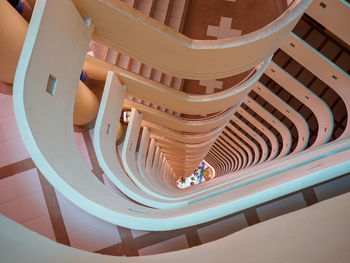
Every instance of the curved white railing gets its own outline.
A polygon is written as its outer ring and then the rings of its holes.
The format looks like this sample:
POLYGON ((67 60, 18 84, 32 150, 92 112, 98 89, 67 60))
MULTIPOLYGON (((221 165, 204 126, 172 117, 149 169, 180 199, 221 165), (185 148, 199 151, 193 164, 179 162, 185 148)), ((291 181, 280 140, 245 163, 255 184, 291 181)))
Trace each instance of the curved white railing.
MULTIPOLYGON (((260 130, 260 132, 264 134, 269 140, 271 144, 271 152, 269 156, 266 160, 267 161, 269 161, 273 159, 277 156, 279 147, 278 141, 276 135, 271 132, 265 125, 261 123, 253 116, 245 110, 243 108, 239 108, 237 112, 240 114, 253 125, 258 129, 260 130)), ((269 150, 267 149, 266 149, 267 151, 269 150)))
POLYGON ((142 13, 118 1, 106 0, 72 0, 83 17, 91 18, 96 28, 93 36, 95 40, 122 53, 132 57, 163 72, 173 76, 191 79, 216 79, 234 75, 253 68, 270 57, 272 53, 278 49, 301 16, 311 2, 311 0, 296 1, 282 14, 276 20, 256 31, 240 37, 216 40, 193 40, 183 35, 142 13))
POLYGON ((255 92, 264 99, 276 108, 282 113, 291 121, 292 121, 296 128, 298 133, 298 141, 295 148, 292 153, 296 153, 304 150, 308 143, 309 139, 309 128, 307 123, 305 119, 296 111, 290 106, 263 85, 261 83, 257 83, 254 89, 255 92))
POLYGON ((333 115, 328 105, 315 94, 298 81, 276 64, 272 61, 265 73, 267 75, 299 100, 313 112, 318 122, 318 131, 317 136, 315 141, 311 147, 315 147, 327 142, 330 138, 333 131, 333 115))
MULTIPOLYGON (((341 98, 345 102, 346 110, 349 117, 350 115, 350 76, 335 64, 323 55, 310 45, 291 32, 287 39, 281 47, 282 50, 292 57, 299 63, 325 83, 335 91, 341 98)), ((348 121, 345 129, 341 136, 337 139, 342 139, 346 138, 350 136, 350 121, 348 121)), ((336 0, 331 3, 335 4, 336 0)))
POLYGON ((282 140, 282 148, 279 154, 276 158, 278 158, 282 156, 284 156, 289 153, 292 143, 292 139, 291 134, 288 128, 278 119, 259 104, 251 98, 248 96, 249 97, 245 100, 246 104, 269 124, 277 130, 281 136, 282 140))

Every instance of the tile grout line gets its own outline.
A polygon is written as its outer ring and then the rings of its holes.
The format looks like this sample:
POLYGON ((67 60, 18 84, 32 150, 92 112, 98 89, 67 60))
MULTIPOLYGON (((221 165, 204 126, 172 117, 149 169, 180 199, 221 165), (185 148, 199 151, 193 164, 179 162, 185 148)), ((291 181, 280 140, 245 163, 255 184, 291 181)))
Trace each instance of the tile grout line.
POLYGON ((70 243, 67 231, 64 222, 60 207, 58 201, 54 187, 52 186, 42 174, 38 169, 38 173, 40 182, 44 196, 48 211, 50 219, 56 239, 56 242, 66 245, 70 246, 70 243))
POLYGON ((197 229, 193 227, 188 231, 185 234, 187 241, 188 245, 190 248, 192 247, 201 245, 202 243, 199 236, 197 229))
POLYGON ((319 202, 316 194, 314 190, 314 188, 305 188, 307 189, 303 189, 301 192, 305 201, 306 205, 309 206, 313 205, 319 202))
POLYGON ((4 179, 6 178, 17 174, 37 167, 35 165, 31 158, 28 158, 21 161, 17 162, 1 167, 0 168, 0 179, 4 179))
POLYGON ((134 244, 134 239, 132 235, 132 233, 130 229, 119 226, 117 226, 117 227, 120 237, 121 238, 124 250, 124 254, 127 256, 139 256, 138 250, 137 249, 134 244))
POLYGON ((92 141, 90 136, 89 131, 85 131, 85 129, 82 133, 83 137, 86 147, 89 157, 92 167, 92 171, 99 180, 103 183, 104 183, 103 175, 102 177, 103 172, 99 165, 92 141))
POLYGON ((244 210, 243 214, 244 214, 246 221, 249 227, 250 226, 257 224, 261 222, 259 217, 255 208, 251 208, 244 210))

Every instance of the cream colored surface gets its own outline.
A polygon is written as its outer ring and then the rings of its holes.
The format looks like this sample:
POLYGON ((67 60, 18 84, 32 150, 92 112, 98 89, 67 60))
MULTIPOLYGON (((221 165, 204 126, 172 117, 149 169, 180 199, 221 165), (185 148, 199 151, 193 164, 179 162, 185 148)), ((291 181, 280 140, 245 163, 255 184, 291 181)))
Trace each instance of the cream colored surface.
POLYGON ((211 157, 212 161, 211 163, 214 165, 216 164, 219 168, 219 170, 215 171, 220 175, 224 174, 224 171, 226 166, 223 160, 217 157, 217 154, 213 153, 215 152, 210 151, 207 156, 210 157, 211 157))
POLYGON ((275 158, 278 158, 284 156, 289 153, 290 148, 292 143, 292 139, 291 134, 288 128, 278 119, 259 104, 254 100, 250 97, 248 96, 245 102, 247 105, 268 123, 277 130, 280 134, 282 138, 282 148, 280 154, 275 158))
POLYGON ((258 148, 256 144, 249 138, 239 130, 235 127, 229 123, 227 126, 228 129, 231 130, 231 131, 227 133, 232 139, 239 141, 243 140, 246 143, 253 149, 254 155, 254 159, 252 163, 252 165, 254 165, 259 161, 260 153, 258 148), (235 136, 231 133, 234 132, 235 134, 235 136), (234 139, 235 138, 237 139, 234 139))
POLYGON ((240 119, 235 116, 233 116, 232 121, 238 125, 240 127, 258 142, 262 150, 261 157, 259 163, 260 163, 264 162, 267 158, 268 154, 267 144, 266 143, 259 134, 258 134, 254 131, 247 125, 240 120, 240 119))
POLYGON ((315 147, 320 145, 328 141, 332 133, 333 129, 333 116, 331 111, 327 104, 316 95, 312 91, 308 89, 301 83, 295 79, 283 69, 273 62, 271 62, 267 69, 265 73, 267 75, 294 96, 306 106, 313 112, 318 122, 318 131, 317 136, 315 141, 311 147, 315 147))
POLYGON ((252 152, 251 152, 250 148, 246 146, 243 142, 230 132, 225 132, 220 136, 225 139, 226 139, 227 142, 230 142, 231 140, 232 139, 234 141, 238 148, 242 149, 243 155, 244 153, 245 158, 247 158, 245 165, 245 167, 251 165, 253 160, 252 152), (232 138, 230 139, 228 138, 232 138))
POLYGON ((272 92, 259 82, 255 86, 254 91, 272 105, 276 108, 282 113, 291 121, 292 121, 296 128, 298 132, 298 141, 293 153, 301 152, 306 146, 308 142, 309 138, 309 128, 305 119, 297 112, 290 106, 272 92))
POLYGON ((237 167, 238 163, 236 162, 239 160, 234 161, 234 158, 226 153, 226 152, 219 148, 218 147, 217 145, 213 145, 213 146, 210 151, 218 157, 224 163, 224 167, 223 173, 225 174, 229 173, 229 171, 233 170, 237 167))
MULTIPOLYGON (((253 125, 258 129, 260 130, 260 132, 264 134, 269 140, 271 144, 271 151, 266 161, 269 161, 275 158, 277 155, 279 147, 278 141, 276 135, 271 132, 265 125, 261 123, 254 117, 252 115, 242 108, 239 108, 237 112, 240 114, 253 125)), ((266 149, 267 151, 269 150, 267 149, 266 149)))
POLYGON ((181 133, 179 132, 164 126, 158 125, 154 123, 145 121, 143 119, 142 124, 142 126, 147 127, 154 135, 163 136, 165 133, 167 136, 167 138, 181 142, 188 143, 198 143, 203 142, 212 138, 216 136, 221 133, 222 129, 218 128, 212 130, 204 133, 181 133))
POLYGON ((192 40, 135 9, 115 0, 73 0, 82 16, 91 18, 96 27, 93 38, 97 41, 126 55, 132 57, 169 75, 179 77, 191 79, 215 79, 229 76, 249 70, 270 57, 273 52, 281 45, 300 17, 312 0, 295 1, 281 16, 271 23, 259 30, 241 37, 216 40, 192 40))
MULTIPOLYGON (((86 211, 100 218, 109 222, 131 228, 162 230, 187 226, 194 223, 200 223, 246 208, 247 204, 253 205, 290 192, 301 186, 300 181, 312 183, 329 179, 342 173, 348 164, 348 160, 343 158, 348 155, 347 148, 342 148, 342 152, 336 152, 324 158, 326 168, 316 172, 299 173, 310 164, 307 162, 286 174, 281 174, 236 188, 227 188, 225 192, 208 200, 203 200, 189 205, 180 210, 159 210, 149 209, 138 205, 116 195, 106 189, 85 164, 80 155, 75 144, 73 133, 72 122, 74 95, 87 46, 92 30, 92 25, 87 26, 69 1, 38 0, 34 14, 33 19, 20 61, 19 71, 16 76, 14 97, 16 115, 20 129, 26 145, 35 163, 51 183, 71 201, 86 211), (49 73, 53 73, 59 79, 54 97, 47 93, 45 89, 49 73), (284 182, 283 187, 276 187, 280 182, 284 182), (317 175, 321 175, 322 179, 318 179, 317 175), (51 39, 52 34, 57 37, 51 39), (63 20, 62 14, 66 15, 63 20), (62 109, 66 111, 63 115, 62 109)), ((321 158, 317 152, 317 158, 321 158)))
POLYGON ((124 100, 124 106, 128 108, 136 108, 139 112, 143 114, 143 119, 149 122, 151 122, 171 128, 178 131, 187 132, 205 132, 222 127, 231 117, 236 110, 237 104, 216 116, 205 119, 191 120, 187 120, 176 116, 171 114, 166 113, 148 106, 134 102, 129 100, 124 100))
POLYGON ((116 73, 121 82, 127 87, 126 91, 127 95, 146 101, 152 101, 153 104, 181 113, 192 114, 206 114, 219 112, 239 103, 249 92, 251 87, 260 77, 262 75, 271 59, 270 55, 264 63, 260 63, 252 74, 247 80, 218 94, 202 95, 192 95, 166 86, 116 66, 87 55, 84 65, 84 69, 91 78, 104 81, 108 71, 112 71, 116 73))
POLYGON ((233 160, 234 165, 226 172, 228 173, 241 168, 244 163, 244 161, 242 158, 242 157, 239 152, 238 148, 234 149, 227 144, 221 139, 219 138, 216 144, 222 148, 228 153, 228 157, 233 160), (234 153, 233 154, 232 158, 230 152, 234 153))
POLYGON ((349 45, 350 45, 350 32, 349 28, 350 20, 350 4, 344 0, 314 0, 305 12, 310 16, 321 24, 349 45), (326 8, 323 8, 319 5, 323 2, 326 6, 326 8))
MULTIPOLYGON (((155 168, 154 173, 150 174, 145 173, 141 174, 137 167, 137 161, 136 150, 142 119, 142 115, 138 113, 135 109, 132 109, 130 119, 123 146, 122 153, 122 159, 123 165, 130 179, 141 189, 145 192, 156 197, 165 198, 158 193, 158 188, 153 186, 155 184, 161 186, 164 180, 157 180, 155 175, 159 174, 163 175, 163 169, 165 164, 165 160, 162 152, 157 163, 154 168, 155 168)), ((108 114, 107 111, 114 112, 106 108, 106 114, 108 114)), ((141 148, 146 148, 144 144, 141 148)), ((138 155, 141 153, 139 151, 138 155)), ((144 151, 145 149, 141 150, 144 151)))
MULTIPOLYGON (((235 140, 231 141, 226 135, 222 134, 220 138, 218 138, 222 140, 221 142, 225 145, 233 152, 235 152, 232 150, 238 151, 243 160, 242 165, 240 169, 241 169, 247 166, 248 164, 248 156, 247 152, 245 150, 247 149, 240 146, 242 145, 238 143, 237 144, 235 140)), ((250 158, 249 162, 250 161, 252 160, 250 158)), ((233 137, 235 138, 234 135, 233 137)), ((239 141, 238 139, 237 141, 239 141)), ((251 155, 250 157, 251 158, 251 155)))
POLYGON ((231 158, 229 162, 228 156, 224 156, 223 154, 219 152, 215 146, 215 144, 210 151, 211 156, 216 157, 214 158, 218 159, 217 162, 221 164, 221 170, 222 174, 225 174, 228 170, 233 164, 231 160, 231 158))
POLYGON ((224 139, 219 138, 218 139, 217 143, 222 147, 227 150, 229 150, 228 153, 232 154, 231 160, 233 158, 235 161, 235 166, 233 167, 231 167, 231 169, 229 172, 239 169, 244 165, 246 160, 245 160, 244 156, 245 157, 244 153, 242 153, 241 149, 236 145, 232 142, 231 142, 235 148, 232 147, 223 140, 224 139), (243 156, 243 161, 242 159, 243 156))
MULTIPOLYGON (((348 74, 342 70, 307 43, 295 35, 296 34, 291 33, 288 37, 286 41, 281 47, 282 50, 291 56, 299 63, 302 65, 316 76, 330 87, 341 97, 345 104, 348 115, 350 117, 350 78, 348 74), (294 43, 294 47, 291 46, 290 43, 294 43)), ((337 139, 341 140, 350 136, 350 121, 348 121, 345 130, 342 135, 337 139)), ((350 12, 350 7, 348 7, 348 8, 350 12)))
POLYGON ((241 262, 261 262, 263 256, 264 262, 276 263, 287 262, 313 262, 326 263, 330 262, 347 263, 350 256, 349 246, 350 242, 350 230, 348 222, 350 221, 350 210, 348 206, 350 199, 350 193, 321 202, 309 207, 272 219, 242 230, 219 240, 195 247, 174 252, 144 257, 116 257, 97 254, 82 251, 56 243, 29 230, 3 216, 0 216, 0 252, 5 263, 27 262, 31 263, 50 262, 55 263, 78 262, 92 263, 133 262, 153 263, 160 262, 220 262, 224 263, 241 262))

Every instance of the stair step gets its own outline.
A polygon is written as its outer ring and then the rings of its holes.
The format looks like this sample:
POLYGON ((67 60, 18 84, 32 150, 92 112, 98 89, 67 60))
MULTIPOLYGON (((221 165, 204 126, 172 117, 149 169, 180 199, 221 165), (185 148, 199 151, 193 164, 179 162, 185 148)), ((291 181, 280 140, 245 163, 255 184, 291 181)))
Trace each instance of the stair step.
POLYGON ((93 52, 93 56, 101 60, 105 60, 107 51, 108 49, 107 47, 100 44, 94 41, 91 41, 89 45, 89 49, 93 52))
POLYGON ((171 83, 172 77, 166 74, 164 74, 164 78, 162 82, 163 84, 169 87, 171 86, 171 83))
POLYGON ((181 0, 174 0, 170 15, 168 22, 168 26, 176 30, 177 31, 179 31, 183 14, 184 13, 185 1, 181 0))
POLYGON ((146 78, 150 78, 152 68, 150 66, 146 65, 143 64, 140 74, 144 77, 146 78))
POLYGON ((181 85, 182 79, 177 77, 175 77, 174 80, 173 88, 177 90, 181 90, 181 85))
POLYGON ((130 71, 137 74, 141 73, 140 72, 141 66, 141 62, 134 60, 133 59, 131 64, 130 71))
POLYGON ((174 0, 170 0, 169 3, 167 10, 167 11, 164 23, 166 25, 168 25, 172 10, 173 10, 173 4, 174 0))
POLYGON ((152 77, 152 80, 159 82, 160 82, 161 78, 162 72, 156 69, 154 69, 154 73, 152 77))
POLYGON ((153 1, 151 0, 139 0, 138 5, 136 7, 137 9, 147 15, 150 15, 152 9, 152 5, 153 1))
POLYGON ((105 58, 105 61, 114 65, 116 64, 118 56, 118 52, 112 49, 108 48, 105 58))
POLYGON ((133 6, 134 2, 134 0, 120 0, 123 2, 128 5, 133 6))
POLYGON ((129 64, 130 57, 127 56, 123 54, 121 54, 117 65, 122 68, 127 69, 129 64))
MULTIPOLYGON (((100 45, 101 47, 95 45, 94 53, 96 53, 98 59, 102 59, 109 63, 113 64, 137 74, 178 90, 182 90, 184 82, 182 78, 173 77, 133 59, 116 51, 100 45)), ((121 0, 127 5, 131 6, 149 16, 167 25, 177 31, 181 30, 181 25, 184 19, 189 0, 121 0)), ((177 116, 181 116, 181 114, 173 111, 130 96, 128 96, 128 99, 151 107, 177 116)))
POLYGON ((158 1, 157 1, 155 6, 153 15, 152 17, 160 22, 164 23, 166 18, 168 8, 170 0, 160 0, 158 1))

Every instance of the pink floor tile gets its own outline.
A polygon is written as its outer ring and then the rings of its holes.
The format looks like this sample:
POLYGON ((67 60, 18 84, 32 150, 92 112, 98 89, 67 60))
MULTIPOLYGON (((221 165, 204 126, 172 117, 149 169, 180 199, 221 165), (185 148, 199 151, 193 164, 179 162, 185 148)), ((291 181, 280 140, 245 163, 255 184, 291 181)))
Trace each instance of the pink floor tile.
POLYGON ((49 215, 45 215, 45 216, 26 222, 23 225, 31 230, 36 232, 53 240, 56 240, 52 225, 50 219, 49 215))

